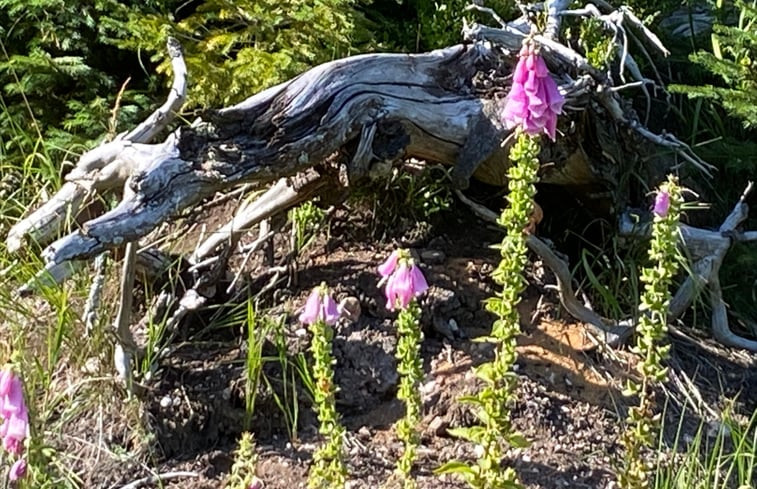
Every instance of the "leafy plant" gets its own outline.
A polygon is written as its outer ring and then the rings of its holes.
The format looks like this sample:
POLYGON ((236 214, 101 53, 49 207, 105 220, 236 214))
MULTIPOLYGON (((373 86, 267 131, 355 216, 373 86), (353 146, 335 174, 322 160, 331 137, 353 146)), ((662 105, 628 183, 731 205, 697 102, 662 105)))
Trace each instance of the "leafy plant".
POLYGON ((700 50, 689 57, 692 62, 700 65, 713 74, 721 78, 725 86, 709 84, 695 86, 689 85, 671 85, 670 90, 687 94, 690 98, 703 97, 716 100, 731 114, 741 119, 746 127, 757 128, 757 68, 757 6, 750 4, 743 0, 735 0, 734 5, 738 12, 736 25, 727 25, 722 23, 727 14, 723 0, 718 0, 716 6, 721 22, 713 25, 712 44, 712 52, 700 50))
POLYGON ((644 451, 652 447, 659 425, 660 414, 655 413, 655 390, 667 379, 667 370, 663 364, 668 357, 670 346, 662 344, 667 335, 667 313, 671 297, 670 286, 678 266, 678 228, 682 201, 681 190, 675 177, 671 176, 661 185, 656 197, 649 255, 652 265, 643 269, 641 276, 644 289, 641 299, 640 314, 636 330, 637 334, 634 352, 642 357, 637 367, 641 381, 629 381, 625 394, 638 396, 638 404, 630 408, 627 421, 628 427, 622 438, 626 450, 624 467, 618 478, 620 486, 624 489, 643 489, 649 487, 649 481, 654 467, 644 451))
POLYGON ((460 400, 474 405, 481 425, 470 428, 457 428, 451 433, 481 446, 481 453, 476 466, 461 465, 458 461, 442 466, 436 473, 456 473, 464 477, 471 487, 484 489, 507 488, 519 488, 515 471, 501 466, 505 445, 521 448, 526 445, 525 439, 518 433, 513 432, 510 417, 510 410, 517 379, 512 369, 516 359, 516 337, 520 331, 519 314, 516 308, 526 284, 523 273, 527 262, 527 251, 524 233, 534 208, 533 201, 539 166, 539 142, 534 138, 522 132, 510 151, 510 158, 513 163, 508 172, 509 188, 509 205, 502 213, 498 222, 507 232, 499 247, 501 259, 492 276, 496 283, 503 287, 500 293, 486 301, 486 308, 497 316, 489 339, 495 346, 495 356, 493 361, 476 367, 476 374, 486 385, 475 395, 460 400))
POLYGON ((295 256, 300 254, 312 241, 325 218, 325 212, 312 201, 309 201, 294 208, 289 211, 289 219, 292 224, 292 245, 295 256))
POLYGON ((227 489, 257 489, 262 488, 262 484, 259 479, 255 476, 255 472, 258 459, 254 436, 248 432, 244 432, 241 437, 234 455, 234 462, 231 468, 229 477, 224 487, 227 489))
POLYGON ((398 336, 396 355, 400 379, 397 396, 405 405, 405 416, 394 425, 398 436, 404 445, 404 450, 397 463, 397 472, 405 489, 414 489, 416 485, 411 473, 417 454, 417 450, 420 440, 418 426, 422 418, 423 406, 420 389, 423 378, 422 359, 420 353, 423 336, 420 324, 421 310, 416 298, 428 290, 428 285, 423 274, 407 250, 401 249, 394 251, 378 270, 382 282, 385 286, 386 306, 391 312, 399 308, 399 314, 396 323, 398 336))
POLYGON ((354 45, 359 45, 367 38, 354 0, 326 0, 315 3, 292 0, 277 1, 269 0, 206 0, 190 5, 185 4, 173 11, 162 9, 158 11, 132 12, 124 26, 117 22, 111 24, 114 31, 125 28, 129 35, 113 37, 113 43, 124 50, 151 52, 151 61, 158 63, 157 71, 162 74, 169 73, 170 63, 163 47, 167 36, 173 36, 182 41, 189 72, 193 80, 189 93, 189 105, 207 107, 233 104, 263 89, 297 75, 310 66, 350 54, 354 45))
POLYGON ((337 388, 334 382, 334 359, 332 349, 333 327, 339 316, 336 303, 325 285, 321 285, 312 290, 299 320, 310 327, 312 335, 310 350, 313 356, 314 399, 319 421, 319 433, 325 438, 325 442, 316 451, 313 456, 313 463, 309 471, 308 486, 312 489, 331 488, 335 489, 345 487, 347 471, 343 458, 343 439, 345 430, 340 421, 336 408, 335 396, 337 388))

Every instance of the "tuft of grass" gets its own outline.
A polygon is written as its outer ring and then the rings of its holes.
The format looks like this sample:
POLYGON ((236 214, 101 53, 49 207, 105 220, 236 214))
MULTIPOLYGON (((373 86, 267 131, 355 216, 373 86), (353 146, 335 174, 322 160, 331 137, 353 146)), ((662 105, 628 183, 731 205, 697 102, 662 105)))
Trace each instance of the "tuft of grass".
POLYGON ((294 256, 299 256, 304 249, 312 243, 322 225, 326 218, 325 212, 312 201, 308 201, 290 210, 288 216, 292 226, 292 234, 291 245, 294 256))
POLYGON ((739 423, 731 413, 726 411, 714 430, 710 429, 707 423, 702 422, 693 438, 688 442, 681 437, 683 421, 687 418, 685 410, 680 417, 675 440, 671 448, 667 450, 661 435, 657 449, 658 453, 670 455, 666 457, 658 457, 652 489, 751 489, 757 486, 757 410, 746 423, 739 423), (678 450, 685 450, 681 455, 678 450))

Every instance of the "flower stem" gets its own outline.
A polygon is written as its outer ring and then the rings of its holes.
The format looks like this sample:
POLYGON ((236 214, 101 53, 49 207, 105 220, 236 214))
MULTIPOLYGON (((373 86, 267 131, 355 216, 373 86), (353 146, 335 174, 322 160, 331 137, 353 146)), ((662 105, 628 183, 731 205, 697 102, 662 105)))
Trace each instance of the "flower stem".
POLYGON ((404 444, 404 451, 397 463, 397 471, 402 479, 404 489, 414 489, 416 485, 410 474, 416 458, 416 454, 420 439, 417 426, 420 422, 422 414, 422 401, 420 390, 423 373, 420 351, 423 337, 419 322, 421 310, 416 300, 412 300, 406 308, 401 310, 397 320, 398 340, 396 356, 398 360, 398 372, 400 376, 399 387, 397 397, 405 403, 405 416, 397 422, 396 429, 398 437, 404 444))
POLYGON ((336 409, 335 399, 336 387, 334 383, 334 373, 333 366, 335 362, 332 351, 333 328, 320 318, 309 326, 313 336, 311 346, 311 350, 314 359, 313 376, 315 381, 314 396, 320 426, 319 433, 325 437, 325 443, 314 453, 313 462, 309 475, 308 487, 312 489, 335 488, 344 488, 347 472, 344 462, 342 443, 345 432, 336 409))
POLYGON ((660 186, 658 200, 667 203, 658 210, 656 206, 649 252, 651 264, 641 271, 641 280, 645 285, 641 300, 640 315, 636 330, 636 344, 633 351, 642 357, 637 367, 641 378, 640 382, 630 381, 626 390, 628 395, 638 395, 639 404, 630 408, 627 420, 627 429, 622 438, 626 451, 624 467, 618 478, 622 489, 641 489, 649 487, 650 479, 654 463, 645 457, 644 450, 653 446, 659 429, 660 417, 655 412, 655 388, 667 380, 667 369, 663 365, 669 354, 670 345, 662 345, 667 336, 667 314, 671 297, 670 286, 678 266, 678 229, 682 199, 681 190, 675 177, 669 176, 668 180, 660 186))

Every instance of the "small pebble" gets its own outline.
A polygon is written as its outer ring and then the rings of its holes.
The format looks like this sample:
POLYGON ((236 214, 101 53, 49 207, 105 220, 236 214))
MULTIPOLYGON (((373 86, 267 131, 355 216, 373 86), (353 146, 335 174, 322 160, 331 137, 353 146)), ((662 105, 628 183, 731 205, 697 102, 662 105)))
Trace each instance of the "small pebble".
POLYGON ((444 263, 446 257, 444 253, 440 251, 436 250, 429 249, 421 251, 420 256, 423 263, 431 265, 440 264, 444 263))
POLYGON ((163 396, 160 401, 160 406, 163 408, 167 408, 171 406, 172 404, 172 400, 170 396, 163 396))

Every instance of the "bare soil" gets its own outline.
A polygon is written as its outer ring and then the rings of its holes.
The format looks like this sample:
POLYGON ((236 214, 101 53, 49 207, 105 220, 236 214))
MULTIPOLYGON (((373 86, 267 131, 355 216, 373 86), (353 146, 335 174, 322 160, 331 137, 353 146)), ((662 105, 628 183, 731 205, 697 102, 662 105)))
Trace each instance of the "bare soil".
MULTIPOLYGON (((402 414, 402 405, 394 399, 397 385, 393 315, 386 310, 374 270, 397 245, 410 247, 420 260, 432 289, 423 300, 425 382, 421 388, 425 407, 422 445, 415 474, 421 488, 465 488, 457 478, 433 476, 433 470, 449 460, 474 460, 474 447, 447 434, 449 428, 472 425, 475 417, 457 399, 478 387, 471 367, 491 358, 489 346, 471 340, 488 332, 492 319, 481 304, 496 287, 488 276, 498 258, 491 246, 502 238, 500 232, 463 210, 447 212, 436 225, 405 223, 379 240, 367 212, 351 209, 336 212, 327 230, 299 257, 297 270, 265 296, 263 303, 272 317, 286 317, 284 324, 289 359, 307 350, 308 335, 296 321, 296 311, 312 287, 324 281, 334 288, 337 298, 354 297, 362 310, 357 321, 339 323, 334 343, 339 408, 348 429, 349 488, 378 488, 389 480, 401 448, 391 428, 402 414)), ((244 363, 246 334, 241 327, 209 327, 208 314, 199 314, 185 323, 151 380, 140 380, 144 389, 137 405, 145 429, 129 425, 118 389, 113 393, 115 409, 72 421, 66 446, 82 453, 80 466, 74 468, 87 488, 120 487, 142 477, 174 471, 194 471, 198 476, 165 480, 163 487, 220 488, 231 466, 235 444, 245 427, 244 363)), ((514 426, 532 442, 529 448, 509 451, 507 458, 527 488, 610 488, 623 451, 618 440, 629 401, 620 394, 627 374, 633 370, 634 356, 626 351, 608 351, 587 335, 585 328, 560 311, 552 274, 535 262, 528 271, 529 287, 520 308, 523 333, 519 340, 518 393, 513 408, 514 426)), ((274 391, 261 384, 249 430, 255 433, 259 454, 258 475, 269 489, 305 488, 309 462, 319 439, 309 396, 298 376, 284 384, 279 361, 266 361, 264 371, 274 391), (291 424, 271 393, 299 398, 295 435, 289 434, 291 424)), ((691 380, 700 399, 699 413, 721 408, 726 398, 738 396, 737 410, 748 415, 757 408, 757 374, 754 358, 724 349, 684 327, 685 336, 674 336, 672 371, 691 380)), ((672 381, 663 394, 669 401, 666 415, 674 428, 687 401, 682 389, 672 381)), ((262 252, 247 262, 253 294, 271 278, 262 252)), ((693 433, 701 420, 690 405, 683 427, 684 436, 693 433)), ((275 358, 277 350, 269 343, 264 353, 275 358)), ((283 237, 276 239, 276 249, 286 249, 283 237)), ((283 251, 275 253, 275 264, 282 260, 283 251)))

